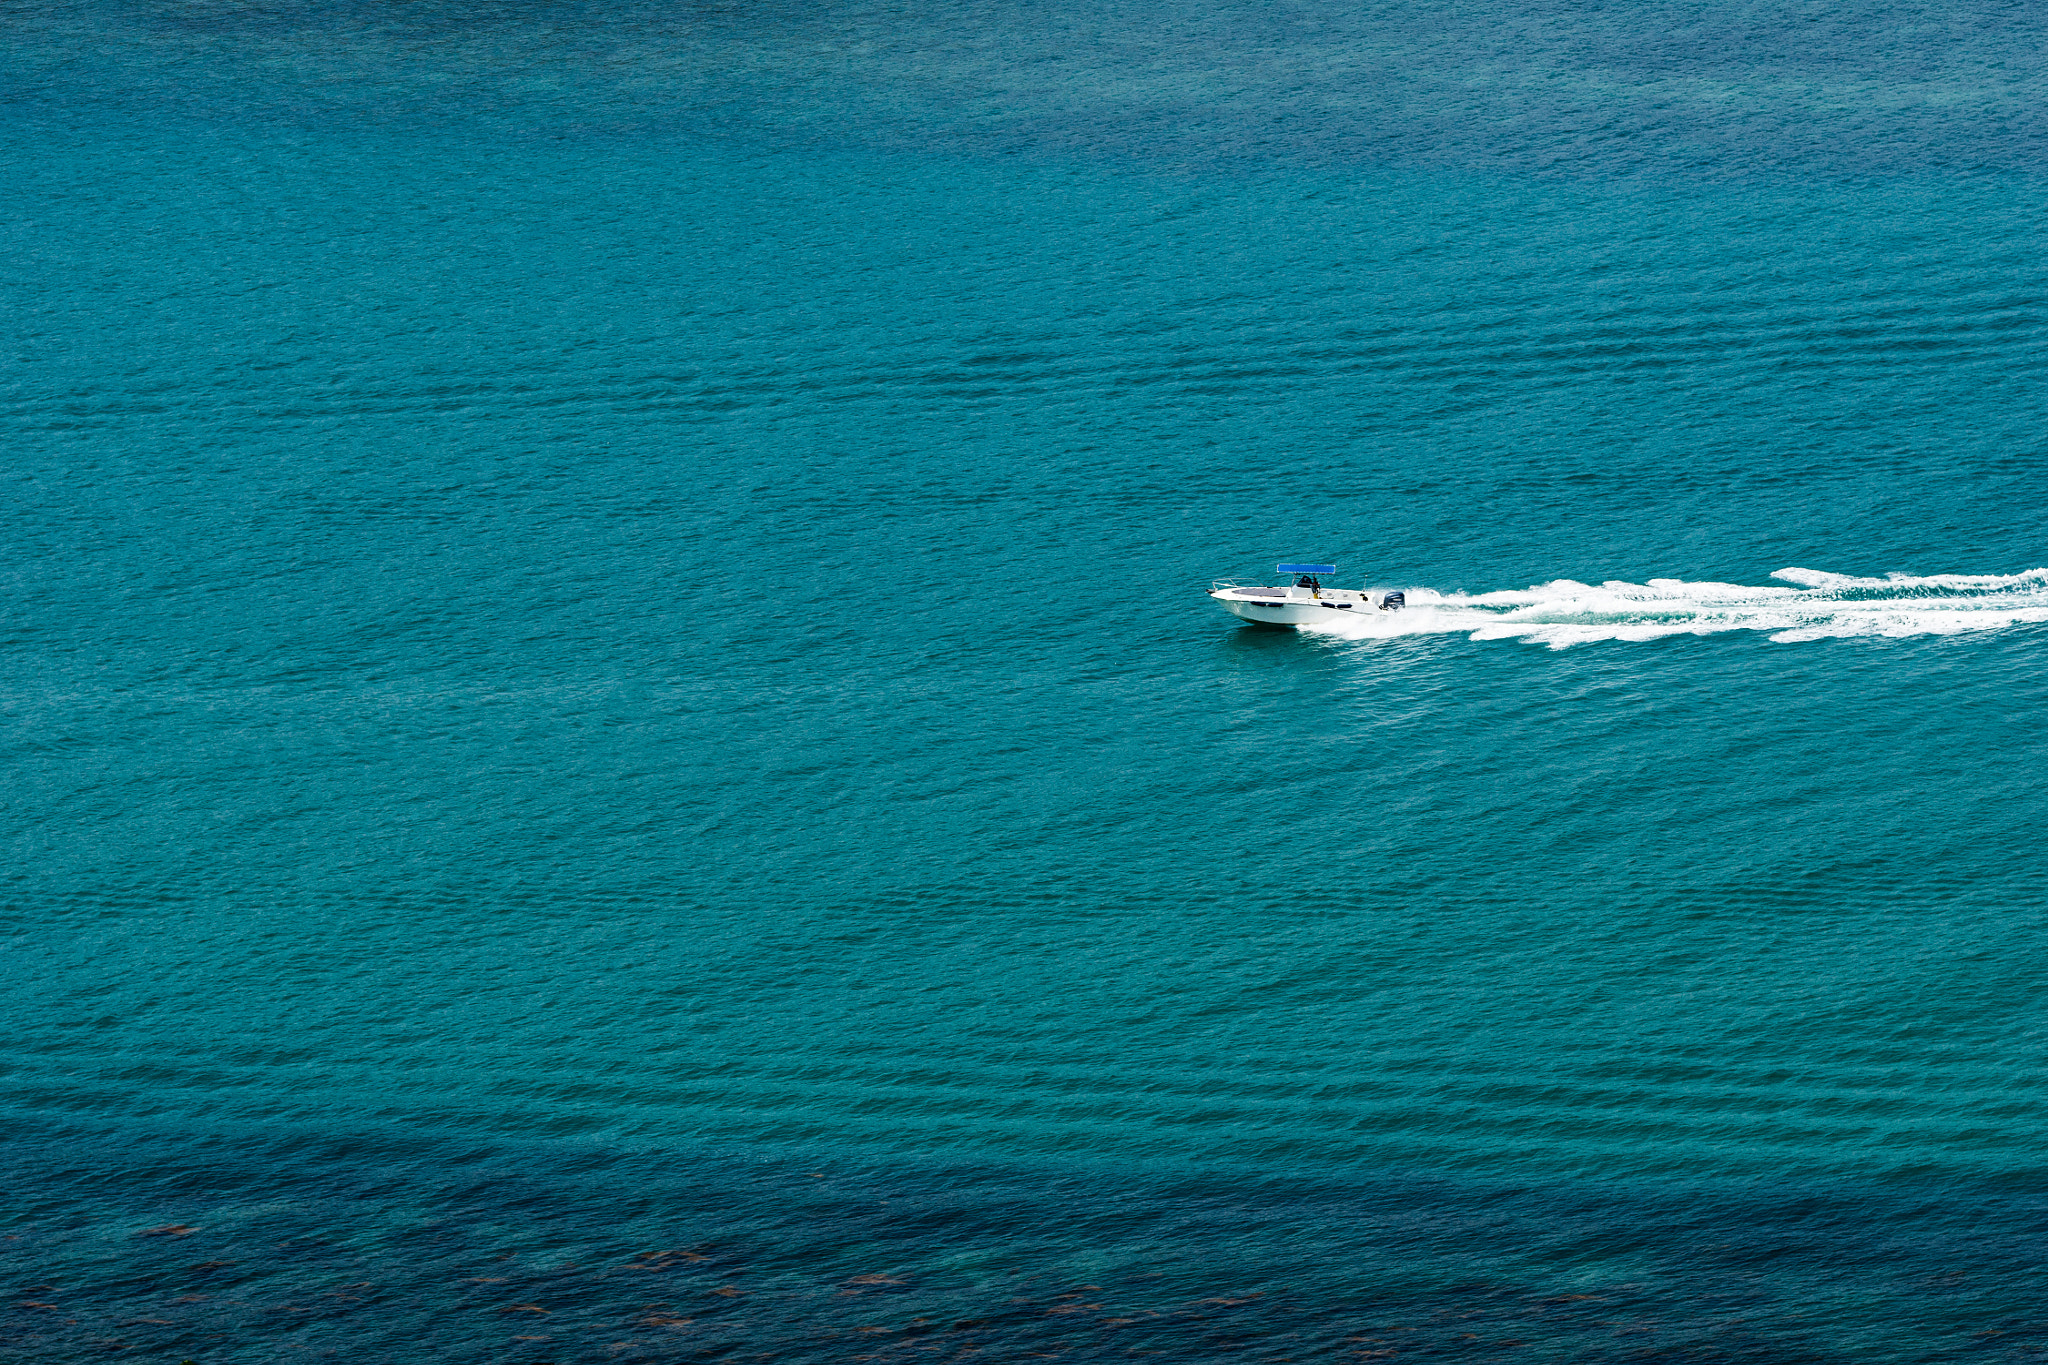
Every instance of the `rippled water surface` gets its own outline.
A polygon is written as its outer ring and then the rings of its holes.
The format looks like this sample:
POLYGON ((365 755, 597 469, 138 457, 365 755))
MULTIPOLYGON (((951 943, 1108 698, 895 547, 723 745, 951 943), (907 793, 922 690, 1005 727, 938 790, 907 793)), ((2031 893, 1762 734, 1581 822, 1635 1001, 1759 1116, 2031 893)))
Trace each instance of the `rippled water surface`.
POLYGON ((2047 1354, 2042 817, 2048 705, 2048 137, 2039 12, 2023 6, 1149 6, 479 8, 131 3, 17 10, 6 29, 1 678, 6 742, 0 1354, 39 1360, 1291 1359, 2005 1361, 2047 1354), (1293 558, 1336 561, 1342 586, 1402 587, 1410 606, 1296 633, 1239 626, 1200 589, 1293 558))

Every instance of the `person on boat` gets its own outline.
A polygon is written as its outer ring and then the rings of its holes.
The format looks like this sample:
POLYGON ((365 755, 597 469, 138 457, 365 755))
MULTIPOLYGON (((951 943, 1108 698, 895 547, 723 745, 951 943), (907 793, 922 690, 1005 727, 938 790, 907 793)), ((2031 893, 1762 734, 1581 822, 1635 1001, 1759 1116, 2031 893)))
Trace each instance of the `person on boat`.
POLYGON ((1295 586, 1302 588, 1307 588, 1311 591, 1312 597, 1319 598, 1319 589, 1320 585, 1318 579, 1312 575, 1298 575, 1295 586))

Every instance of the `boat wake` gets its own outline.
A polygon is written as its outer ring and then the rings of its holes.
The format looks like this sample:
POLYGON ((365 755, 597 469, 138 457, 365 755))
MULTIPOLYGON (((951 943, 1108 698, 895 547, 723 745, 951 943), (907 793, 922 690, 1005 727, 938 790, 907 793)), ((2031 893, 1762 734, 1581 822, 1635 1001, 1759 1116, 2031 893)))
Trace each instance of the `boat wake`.
POLYGON ((1611 581, 1596 586, 1564 579, 1521 590, 1472 595, 1408 588, 1405 611, 1358 613, 1300 628, 1335 637, 1374 638, 1463 632, 1475 640, 1515 639, 1560 648, 1602 640, 1645 640, 1677 635, 1759 630, 1780 643, 1858 636, 1909 637, 1991 630, 2023 623, 2048 622, 2048 567, 2007 576, 1969 575, 1854 577, 1794 567, 1771 575, 1795 586, 1784 587, 1653 579, 1644 584, 1611 581))

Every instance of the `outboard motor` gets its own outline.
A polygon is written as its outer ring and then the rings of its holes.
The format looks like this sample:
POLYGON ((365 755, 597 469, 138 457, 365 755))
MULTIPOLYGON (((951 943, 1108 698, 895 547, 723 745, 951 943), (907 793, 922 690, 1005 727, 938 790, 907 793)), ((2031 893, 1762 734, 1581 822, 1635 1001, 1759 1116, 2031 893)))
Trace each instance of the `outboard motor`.
POLYGON ((1378 608, 1383 611, 1399 610, 1405 606, 1405 593, 1399 590, 1386 592, 1383 596, 1378 608))

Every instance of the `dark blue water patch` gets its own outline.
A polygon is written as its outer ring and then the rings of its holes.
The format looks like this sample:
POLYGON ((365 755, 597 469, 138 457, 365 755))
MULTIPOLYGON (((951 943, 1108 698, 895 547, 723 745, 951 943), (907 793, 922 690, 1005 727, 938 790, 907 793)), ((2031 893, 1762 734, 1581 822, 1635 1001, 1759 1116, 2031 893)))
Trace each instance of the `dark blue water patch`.
POLYGON ((1453 9, 1389 0, 1371 4, 1099 3, 956 5, 504 5, 309 3, 233 7, 92 0, 42 9, 15 25, 14 114, 57 127, 95 108, 128 119, 187 113, 317 132, 338 126, 445 127, 550 140, 661 136, 796 148, 861 146, 973 156, 1081 157, 1191 167, 1254 163, 1488 168, 1526 174, 1605 175, 1638 171, 1739 178, 1945 170, 2040 170, 2044 163, 2040 16, 2025 5, 1976 0, 1932 12, 1875 0, 1824 6, 1533 4, 1504 0, 1453 9))
POLYGON ((1345 1360, 1806 1361, 2033 1360, 2048 1352, 2039 1265, 2048 1245, 2048 1196, 2035 1184, 1635 1188, 1457 1183, 1382 1170, 1311 1181, 1274 1175, 846 1163, 827 1152, 768 1160, 727 1155, 428 1141, 385 1134, 186 1136, 14 1122, 0 1151, 12 1205, 0 1251, 7 1291, 0 1340, 18 1359, 252 1361, 285 1358, 467 1361, 668 1360, 1345 1360))

